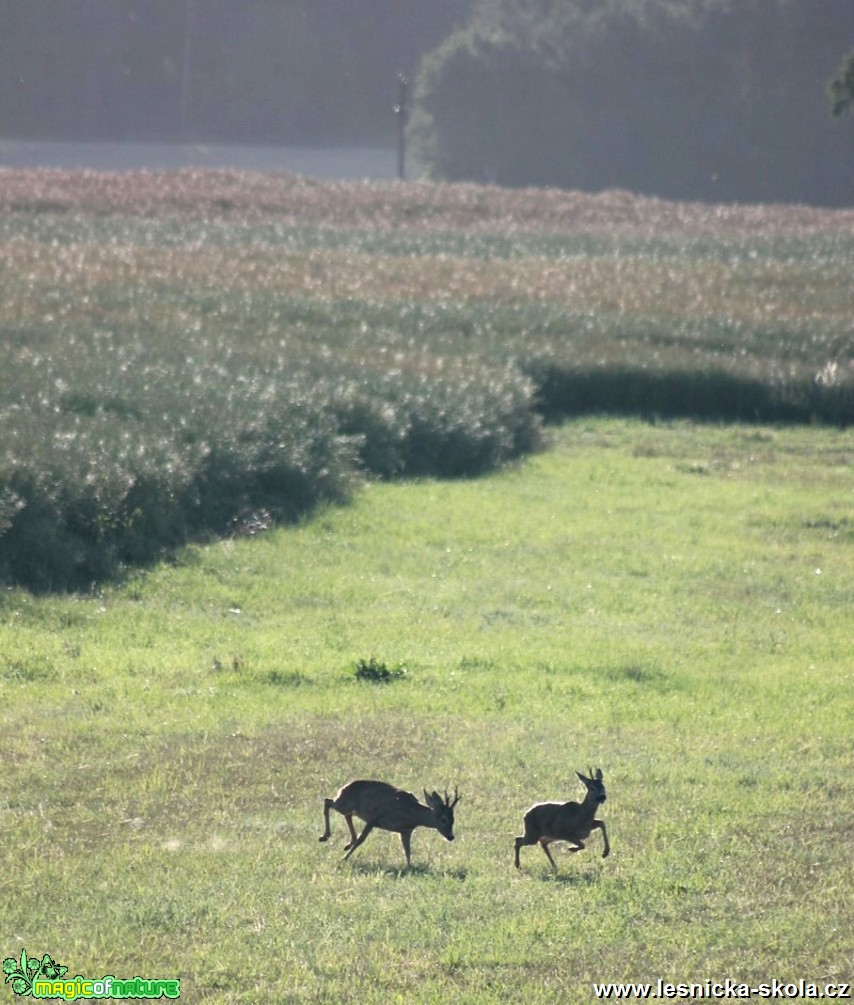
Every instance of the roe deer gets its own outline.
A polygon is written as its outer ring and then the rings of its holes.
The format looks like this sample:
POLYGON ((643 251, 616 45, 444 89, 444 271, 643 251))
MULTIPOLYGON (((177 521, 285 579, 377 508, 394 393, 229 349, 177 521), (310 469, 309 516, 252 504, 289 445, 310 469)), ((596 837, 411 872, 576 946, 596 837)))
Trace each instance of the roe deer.
POLYGON ((412 831, 419 826, 434 828, 449 841, 453 841, 454 807, 461 797, 455 787, 453 802, 446 792, 444 798, 434 791, 430 794, 424 791, 426 805, 420 803, 415 795, 381 781, 355 780, 343 786, 334 799, 326 798, 324 805, 325 833, 318 839, 324 843, 331 835, 329 816, 330 808, 344 815, 352 838, 346 846, 345 860, 361 845, 373 829, 378 828, 399 834, 406 858, 407 866, 411 865, 410 842, 412 831), (354 815, 363 820, 366 825, 358 837, 351 819, 354 815))
POLYGON ((556 872, 557 867, 548 847, 549 842, 560 840, 570 842, 570 852, 584 850, 584 841, 594 829, 602 830, 604 842, 603 858, 608 856, 610 849, 605 824, 594 817, 598 806, 607 799, 601 769, 597 768, 594 776, 591 768, 591 777, 587 777, 576 771, 578 777, 587 789, 583 803, 571 801, 566 803, 539 803, 530 807, 524 816, 524 835, 515 838, 515 866, 520 869, 519 853, 520 847, 539 843, 556 872))

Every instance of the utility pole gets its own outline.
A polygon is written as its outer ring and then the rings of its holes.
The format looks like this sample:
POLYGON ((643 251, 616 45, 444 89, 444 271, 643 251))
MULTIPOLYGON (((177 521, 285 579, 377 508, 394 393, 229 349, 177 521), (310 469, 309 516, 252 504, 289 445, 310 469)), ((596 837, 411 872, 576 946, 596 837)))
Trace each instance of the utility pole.
POLYGON ((184 0, 184 40, 182 62, 180 106, 180 118, 181 138, 184 143, 188 138, 191 81, 192 75, 192 69, 194 18, 193 0, 184 0))
POLYGON ((405 166, 406 150, 406 126, 409 112, 407 100, 408 79, 403 72, 399 72, 397 76, 398 90, 398 101, 394 106, 394 112, 398 122, 398 178, 403 181, 406 176, 405 166))

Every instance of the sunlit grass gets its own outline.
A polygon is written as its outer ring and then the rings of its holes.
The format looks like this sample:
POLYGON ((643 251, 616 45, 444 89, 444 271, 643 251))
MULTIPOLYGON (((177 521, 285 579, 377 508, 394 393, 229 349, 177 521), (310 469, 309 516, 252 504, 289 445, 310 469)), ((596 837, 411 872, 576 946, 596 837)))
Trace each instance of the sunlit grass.
POLYGON ((588 1000, 592 980, 848 979, 851 929, 850 616, 852 600, 851 435, 813 428, 721 427, 583 420, 555 432, 553 448, 493 477, 370 485, 347 507, 326 509, 298 526, 183 551, 177 561, 90 596, 47 599, 7 590, 0 606, 2 719, 0 943, 6 952, 46 952, 87 975, 122 972, 181 977, 183 998, 221 1003, 284 1000, 318 1002, 588 1000), (350 777, 381 776, 412 789, 460 785, 455 843, 416 830, 409 872, 396 837, 377 832, 343 864, 344 823, 337 818, 330 843, 321 845, 322 800, 350 777), (537 848, 524 849, 521 873, 513 869, 513 843, 525 807, 538 798, 579 798, 574 769, 604 768, 612 855, 603 862, 596 838, 580 856, 557 852, 557 877, 537 848), (356 679, 354 668, 369 659, 408 669, 404 678, 381 684, 356 679))

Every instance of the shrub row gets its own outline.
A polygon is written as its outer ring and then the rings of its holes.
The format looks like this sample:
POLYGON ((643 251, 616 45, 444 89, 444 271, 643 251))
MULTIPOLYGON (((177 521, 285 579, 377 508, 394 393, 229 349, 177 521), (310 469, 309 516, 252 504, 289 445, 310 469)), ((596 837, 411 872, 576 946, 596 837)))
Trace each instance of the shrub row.
POLYGON ((823 379, 823 374, 791 376, 759 376, 722 367, 709 369, 653 368, 616 363, 602 366, 578 366, 569 361, 560 362, 548 357, 530 357, 521 366, 537 387, 537 405, 545 419, 552 421, 595 412, 658 418, 690 418, 709 421, 784 422, 816 422, 846 426, 854 420, 854 386, 834 381, 831 370, 829 379, 823 379))
POLYGON ((119 573, 123 567, 155 561, 180 544, 208 534, 228 534, 295 519, 321 501, 345 501, 361 474, 383 478, 430 475, 452 477, 476 475, 536 449, 541 441, 541 421, 594 412, 730 420, 851 422, 854 410, 853 388, 825 380, 771 382, 739 372, 653 369, 621 365, 577 366, 550 355, 520 359, 518 367, 452 363, 436 374, 371 371, 361 377, 305 372, 278 381, 224 373, 216 380, 209 374, 193 396, 173 397, 186 383, 161 372, 157 400, 125 399, 108 392, 68 393, 40 404, 7 406, 2 416, 5 437, 0 462, 0 578, 38 590, 85 588, 119 573))
POLYGON ((87 588, 119 573, 124 567, 157 560, 182 543, 210 534, 238 533, 277 522, 294 520, 321 501, 346 501, 358 476, 436 475, 457 476, 479 473, 537 447, 541 424, 533 408, 533 386, 510 370, 480 378, 463 372, 430 383, 417 377, 377 380, 374 385, 344 377, 315 380, 308 371, 277 383, 245 381, 242 390, 230 374, 218 384, 208 379, 193 398, 169 402, 168 386, 146 406, 109 397, 99 406, 90 395, 67 395, 58 403, 7 408, 1 418, 8 435, 0 459, 0 578, 38 590, 87 588))
MULTIPOLYGON (((507 325, 501 363, 499 317, 479 359, 410 352, 400 367, 373 362, 353 370, 349 359, 306 360, 300 369, 290 355, 266 368, 237 354, 193 361, 156 346, 131 352, 132 358, 78 355, 85 365, 65 368, 66 378, 42 383, 39 396, 23 385, 18 395, 9 392, 0 416, 4 433, 0 463, 0 579, 40 590, 87 588, 119 573, 124 567, 154 561, 182 543, 211 534, 237 533, 298 517, 320 502, 346 500, 359 476, 472 476, 536 449, 541 441, 541 421, 594 412, 749 421, 820 421, 848 425, 854 417, 854 389, 830 366, 818 373, 793 368, 716 366, 708 357, 692 369, 678 352, 672 365, 614 360, 596 362, 588 346, 565 335, 533 339, 507 325)), ((346 324, 337 335, 344 343, 353 337, 346 324)), ((446 323, 458 327, 462 315, 453 311, 446 323)))

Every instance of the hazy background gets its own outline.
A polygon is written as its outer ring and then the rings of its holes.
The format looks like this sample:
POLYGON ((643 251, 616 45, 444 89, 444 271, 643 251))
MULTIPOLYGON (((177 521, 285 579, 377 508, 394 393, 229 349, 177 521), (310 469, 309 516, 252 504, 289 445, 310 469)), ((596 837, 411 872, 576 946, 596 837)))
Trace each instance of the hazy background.
POLYGON ((423 53, 436 46, 468 13, 472 3, 461 0, 0 0, 0 132, 4 137, 91 140, 162 140, 252 143, 383 145, 394 138, 395 75, 399 70, 413 74, 423 53))
POLYGON ((138 144, 92 148, 77 154, 78 166, 115 167, 186 165, 281 168, 326 176, 394 177, 396 170, 398 71, 410 77, 409 171, 439 178, 597 190, 618 187, 669 197, 732 201, 801 201, 827 205, 854 205, 854 116, 831 118, 826 86, 854 44, 854 0, 0 0, 0 163, 60 163, 70 150, 55 143, 138 144))

